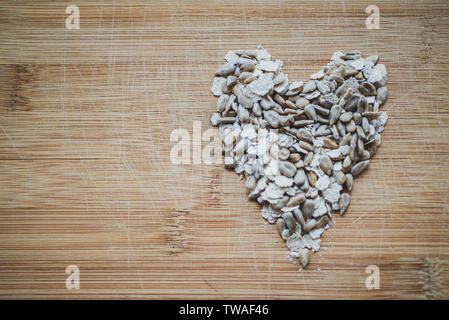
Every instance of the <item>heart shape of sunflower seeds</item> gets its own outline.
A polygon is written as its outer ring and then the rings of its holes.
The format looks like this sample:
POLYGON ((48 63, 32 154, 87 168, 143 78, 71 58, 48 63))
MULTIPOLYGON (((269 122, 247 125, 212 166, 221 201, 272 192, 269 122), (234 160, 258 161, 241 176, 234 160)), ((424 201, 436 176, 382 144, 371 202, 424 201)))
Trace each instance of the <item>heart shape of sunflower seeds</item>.
POLYGON ((223 146, 225 168, 232 169, 244 180, 250 197, 262 205, 262 215, 269 223, 277 225, 278 232, 290 250, 290 258, 299 258, 303 267, 307 266, 310 254, 319 250, 321 243, 320 237, 329 226, 334 211, 344 214, 348 208, 354 179, 365 171, 381 142, 381 135, 388 118, 386 113, 378 110, 387 100, 387 74, 385 66, 378 63, 378 56, 362 57, 361 51, 335 52, 326 66, 310 76, 310 80, 305 83, 301 81, 290 82, 282 70, 283 63, 279 60, 273 61, 269 52, 260 46, 255 50, 240 50, 228 52, 225 57, 226 62, 217 70, 211 90, 213 94, 218 97, 217 110, 211 117, 211 123, 219 128, 223 146))

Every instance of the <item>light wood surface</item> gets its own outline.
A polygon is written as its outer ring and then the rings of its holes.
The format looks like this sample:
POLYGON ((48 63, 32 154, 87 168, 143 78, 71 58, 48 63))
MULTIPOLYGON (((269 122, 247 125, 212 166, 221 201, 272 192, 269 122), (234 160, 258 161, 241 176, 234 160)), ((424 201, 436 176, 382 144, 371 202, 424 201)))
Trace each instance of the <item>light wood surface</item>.
POLYGON ((44 298, 67 299, 92 298, 188 298, 199 299, 230 298, 281 299, 348 298, 352 299, 449 298, 448 166, 449 148, 449 7, 446 1, 140 1, 70 1, 80 8, 80 30, 65 29, 67 1, 1 1, 0 11, 0 298, 44 298), (379 54, 389 73, 389 100, 384 108, 391 118, 383 135, 382 147, 361 179, 357 179, 350 209, 323 235, 321 251, 313 256, 308 269, 300 273, 286 258, 288 252, 273 226, 264 224, 258 205, 247 200, 245 189, 235 174, 217 165, 173 165, 169 159, 171 130, 183 128, 192 133, 193 120, 201 120, 203 131, 210 126, 208 121, 217 100, 209 93, 213 74, 227 50, 257 47, 261 43, 275 57, 284 61, 288 78, 302 80, 323 66, 335 50, 361 50, 365 55, 379 54), (366 7, 373 3, 380 7, 380 30, 365 29, 366 7), (366 290, 366 266, 377 265, 380 269, 380 290, 366 290), (66 266, 77 265, 80 270, 80 290, 66 290, 66 266))

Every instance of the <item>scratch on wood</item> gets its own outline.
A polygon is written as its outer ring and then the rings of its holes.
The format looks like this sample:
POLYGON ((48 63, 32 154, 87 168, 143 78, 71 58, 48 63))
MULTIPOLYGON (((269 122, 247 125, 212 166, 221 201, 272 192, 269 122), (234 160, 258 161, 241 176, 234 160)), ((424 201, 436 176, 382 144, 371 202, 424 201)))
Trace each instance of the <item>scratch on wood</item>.
POLYGON ((210 204, 211 208, 220 208, 221 206, 221 201, 220 201, 222 193, 220 190, 221 183, 222 171, 218 170, 214 172, 211 180, 210 183, 207 183, 208 189, 208 194, 210 195, 209 200, 210 198, 210 204))
POLYGON ((216 292, 218 292, 218 290, 211 285, 207 280, 204 280, 205 283, 212 289, 216 292))
POLYGON ((443 284, 441 277, 441 263, 439 258, 421 258, 423 264, 421 280, 423 285, 424 294, 426 299, 440 299, 441 295, 441 289, 443 284))
POLYGON ((423 27, 424 25, 423 32, 423 48, 422 59, 424 63, 431 63, 432 61, 432 50, 433 36, 435 28, 431 18, 427 16, 424 16, 423 27))
POLYGON ((192 210, 186 209, 175 209, 168 213, 168 220, 164 228, 167 235, 167 241, 169 248, 169 255, 176 256, 184 252, 187 246, 186 227, 188 216, 192 210))

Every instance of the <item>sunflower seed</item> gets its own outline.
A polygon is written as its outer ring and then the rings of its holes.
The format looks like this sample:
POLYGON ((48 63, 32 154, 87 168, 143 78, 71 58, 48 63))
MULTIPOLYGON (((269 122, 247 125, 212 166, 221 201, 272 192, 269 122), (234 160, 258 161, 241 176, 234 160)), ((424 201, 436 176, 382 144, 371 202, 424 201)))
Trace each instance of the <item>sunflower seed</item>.
POLYGON ((304 129, 300 129, 297 131, 297 135, 298 139, 311 143, 313 143, 314 138, 312 134, 308 130, 304 129))
POLYGON ((350 195, 347 193, 342 193, 339 202, 340 214, 343 215, 346 211, 350 203, 350 195))
POLYGON ((256 185, 256 178, 253 176, 250 175, 246 177, 246 181, 245 184, 246 188, 247 188, 252 191, 253 190, 255 189, 256 185))
POLYGON ((336 105, 334 105, 330 110, 329 118, 330 124, 331 125, 335 124, 336 122, 339 118, 342 111, 342 109, 340 106, 336 105))
POLYGON ((272 110, 267 111, 263 112, 264 118, 272 128, 278 128, 280 123, 280 117, 278 113, 272 110))
POLYGON ((366 81, 360 84, 359 90, 366 96, 372 96, 376 95, 376 87, 371 83, 366 81))
POLYGON ((258 50, 236 50, 235 53, 236 54, 240 56, 245 55, 243 56, 256 57, 258 52, 256 51, 258 50))
POLYGON ((231 124, 237 121, 238 120, 234 117, 222 117, 218 119, 217 123, 220 124, 231 124))
POLYGON ((308 143, 304 141, 300 141, 299 144, 300 147, 308 151, 312 151, 314 150, 313 146, 308 143))
POLYGON ((331 92, 331 91, 328 85, 326 84, 322 81, 317 81, 316 84, 317 89, 322 93, 320 94, 327 94, 331 92))
POLYGON ((307 266, 309 263, 310 254, 310 250, 305 248, 303 248, 299 250, 298 255, 299 255, 299 259, 303 268, 307 267, 307 266))
POLYGON ((295 232, 297 227, 297 224, 291 212, 287 212, 282 215, 282 217, 289 232, 291 234, 295 232))
POLYGON ((279 186, 280 187, 285 188, 283 187, 288 187, 292 186, 293 182, 293 179, 285 176, 279 175, 280 176, 276 176, 274 179, 275 184, 279 186))
POLYGON ((335 141, 329 138, 324 138, 324 147, 326 148, 333 149, 337 149, 338 147, 338 146, 335 142, 335 141))
POLYGON ((327 175, 331 175, 332 171, 332 169, 333 165, 331 160, 328 155, 323 155, 321 158, 320 163, 320 167, 327 175))
POLYGON ((352 119, 353 113, 351 112, 345 112, 340 116, 339 120, 346 123, 347 122, 348 122, 352 119))
POLYGON ((217 111, 219 112, 223 112, 225 109, 226 104, 229 98, 230 97, 226 94, 224 94, 220 96, 217 101, 217 111))
POLYGON ((377 87, 384 86, 388 80, 385 66, 382 64, 378 64, 373 67, 373 68, 367 80, 372 83, 377 87))
POLYGON ((340 142, 339 146, 340 144, 340 148, 341 146, 345 146, 349 144, 351 139, 351 133, 349 133, 345 134, 341 139, 340 142))
POLYGON ((301 97, 299 98, 297 99, 299 100, 296 100, 295 104, 299 109, 303 109, 304 107, 310 103, 310 101, 302 97, 301 97))
POLYGON ((358 102, 357 105, 357 111, 358 113, 362 113, 366 111, 368 107, 368 103, 366 98, 365 97, 361 97, 358 102))
POLYGON ((318 222, 314 219, 309 219, 309 221, 308 219, 304 228, 305 231, 309 232, 315 228, 317 223, 318 222))
POLYGON ((305 105, 304 110, 309 119, 315 120, 316 122, 317 118, 317 115, 314 106, 311 104, 310 104, 306 106, 305 105))
POLYGON ((321 228, 325 227, 325 225, 329 223, 329 217, 326 215, 320 218, 316 224, 315 228, 321 228))
POLYGON ((240 70, 245 71, 253 71, 255 67, 256 64, 254 60, 246 58, 240 57, 236 62, 240 69, 240 70))
POLYGON ((350 120, 346 125, 346 131, 349 133, 353 133, 356 129, 356 125, 354 120, 350 120))
POLYGON ((343 162, 342 167, 345 170, 347 170, 350 166, 352 162, 350 156, 346 156, 343 162))
POLYGON ((234 72, 235 68, 235 64, 230 62, 224 64, 217 70, 216 75, 219 76, 226 76, 234 72))
POLYGON ((311 80, 307 82, 303 87, 303 88, 302 92, 304 93, 308 93, 312 92, 316 90, 316 84, 314 80, 311 80))
POLYGON ((283 237, 284 239, 283 235, 283 231, 287 228, 286 227, 285 221, 281 218, 280 218, 276 220, 276 225, 278 232, 282 239, 283 237))
POLYGON ((290 153, 288 159, 290 162, 295 163, 295 164, 301 160, 301 155, 298 153, 290 153))
POLYGON ((366 140, 366 137, 365 132, 362 127, 358 126, 356 126, 356 131, 358 136, 363 139, 366 140))
POLYGON ((312 217, 314 209, 314 203, 312 200, 308 199, 302 204, 302 211, 303 215, 306 220, 312 217))
POLYGON ((301 192, 292 197, 287 204, 287 206, 291 207, 300 204, 306 200, 304 193, 301 192))
POLYGON ((356 112, 353 115, 353 119, 355 124, 358 125, 360 125, 362 121, 362 117, 360 113, 356 112))
POLYGON ((352 174, 348 173, 346 175, 346 179, 345 184, 348 190, 348 191, 352 191, 353 187, 353 178, 352 174))
POLYGON ((297 108, 296 104, 289 100, 286 100, 285 103, 286 106, 294 110, 298 109, 298 106, 297 108))
POLYGON ((295 174, 297 169, 291 162, 287 161, 280 161, 278 166, 279 168, 279 172, 287 177, 292 178, 295 174))
POLYGON ((384 104, 386 100, 388 95, 387 88, 385 87, 379 87, 377 90, 377 94, 376 98, 380 106, 384 104))
POLYGON ((364 61, 372 63, 373 65, 377 64, 377 63, 379 59, 380 58, 376 55, 373 55, 364 59, 366 60, 364 61))
POLYGON ((242 123, 247 121, 249 117, 249 113, 248 110, 240 106, 238 109, 237 116, 238 120, 242 123))
POLYGON ((369 160, 364 160, 366 161, 362 161, 354 165, 351 170, 351 173, 354 177, 359 175, 367 168, 369 164, 369 160))
POLYGON ((259 103, 257 102, 256 101, 253 105, 252 110, 253 114, 257 117, 261 117, 262 115, 262 108, 261 108, 259 103))
POLYGON ((289 85, 289 86, 288 90, 293 91, 298 91, 302 90, 304 83, 301 81, 295 81, 293 82, 289 85))
POLYGON ((341 185, 345 184, 346 178, 345 174, 341 171, 337 171, 333 173, 333 177, 334 177, 336 182, 341 185))
POLYGON ((315 173, 311 171, 310 171, 306 173, 308 180, 308 181, 310 185, 310 186, 315 187, 316 181, 317 181, 317 177, 315 173))
POLYGON ((303 169, 298 169, 294 177, 294 183, 299 186, 304 184, 304 183, 306 179, 306 175, 303 169))
POLYGON ((345 110, 348 111, 354 111, 357 106, 358 103, 360 99, 360 95, 358 94, 353 94, 347 101, 344 106, 345 110))
POLYGON ((304 127, 306 126, 314 123, 314 120, 298 120, 293 123, 293 127, 304 127))

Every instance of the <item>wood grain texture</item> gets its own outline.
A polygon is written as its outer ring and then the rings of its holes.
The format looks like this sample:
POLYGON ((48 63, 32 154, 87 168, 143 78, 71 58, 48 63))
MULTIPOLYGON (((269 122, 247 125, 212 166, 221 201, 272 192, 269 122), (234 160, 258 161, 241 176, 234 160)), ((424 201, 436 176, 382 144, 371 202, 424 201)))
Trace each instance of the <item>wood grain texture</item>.
POLYGON ((449 7, 446 1, 255 1, 73 1, 80 7, 80 30, 65 29, 65 1, 4 1, 0 2, 0 264, 0 298, 45 298, 68 299, 91 298, 176 298, 211 299, 215 298, 312 299, 316 298, 415 299, 449 298, 449 199, 449 92, 449 7), (209 127, 208 120, 215 107, 215 98, 209 93, 213 74, 227 50, 253 48, 262 43, 274 57, 283 60, 290 79, 304 79, 327 62, 334 51, 359 49, 365 54, 379 54, 389 73, 389 100, 384 108, 391 117, 382 138, 382 147, 361 179, 357 179, 349 212, 324 234, 322 246, 328 248, 314 255, 307 270, 300 273, 286 258, 288 252, 273 226, 264 224, 258 205, 247 200, 243 184, 234 173, 213 165, 175 165, 170 162, 170 132, 181 127, 192 132, 193 121, 201 120, 203 130, 209 127), (72 291, 65 289, 65 267, 74 264, 80 268, 81 290, 72 291), (379 31, 365 29, 365 7, 377 3, 381 15, 379 31), (365 289, 365 267, 374 264, 380 268, 380 290, 365 289))

